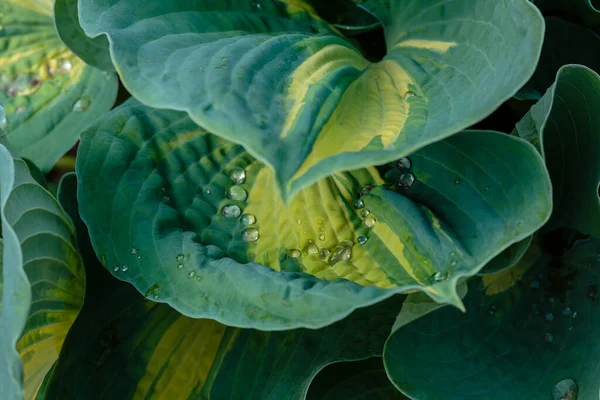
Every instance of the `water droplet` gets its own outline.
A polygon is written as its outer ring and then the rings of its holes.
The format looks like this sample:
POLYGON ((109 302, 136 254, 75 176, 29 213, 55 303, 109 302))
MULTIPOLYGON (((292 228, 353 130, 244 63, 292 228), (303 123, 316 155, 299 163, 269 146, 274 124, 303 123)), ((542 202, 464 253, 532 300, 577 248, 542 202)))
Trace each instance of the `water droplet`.
POLYGON ((242 233, 242 237, 245 242, 253 242, 257 241, 259 237, 259 233, 258 229, 254 228, 248 228, 242 233))
POLYGON ((159 299, 159 295, 157 294, 156 293, 153 297, 154 300, 158 300, 159 299))
POLYGON ((374 227, 376 223, 376 219, 373 216, 369 215, 368 217, 364 219, 364 225, 368 228, 370 229, 374 227))
POLYGON ((457 185, 461 183, 461 180, 460 179, 456 179, 454 182, 455 185, 457 185))
POLYGON ((302 219, 298 218, 300 219, 296 219, 298 220, 296 221, 298 225, 302 225, 302 221, 303 223, 302 219))
POLYGON ((185 257, 184 254, 179 254, 176 256, 176 260, 178 261, 182 261, 184 258, 185 257))
POLYGON ((113 270, 114 272, 118 272, 120 269, 121 268, 117 265, 115 266, 114 266, 113 270))
POLYGON ((318 236, 318 237, 320 241, 324 241, 325 239, 325 235, 321 234, 318 236))
POLYGON ((138 260, 141 260, 142 257, 139 255, 137 257, 138 260))
POLYGON ((138 253, 138 249, 134 247, 131 247, 130 250, 130 254, 134 255, 138 253))
POLYGON ((325 228, 324 227, 320 227, 319 230, 319 232, 325 232, 325 228))
POLYGON ((64 60, 60 63, 59 68, 61 72, 67 72, 71 71, 72 67, 72 63, 68 60, 64 60))
POLYGON ((578 395, 578 387, 576 383, 571 379, 565 379, 557 383, 556 383, 552 390, 552 394, 553 400, 576 400, 578 395))
POLYGON ((354 200, 353 204, 355 208, 359 209, 364 207, 364 201, 360 199, 355 199, 357 200, 354 200))
POLYGON ((221 211, 221 215, 226 218, 230 218, 234 219, 238 218, 241 214, 241 209, 237 205, 229 204, 222 207, 221 211))
POLYGON ((549 312, 545 314, 545 317, 546 321, 551 322, 554 320, 554 315, 550 312, 549 312))
POLYGON ((415 180, 415 178, 413 174, 409 172, 404 172, 400 177, 397 183, 397 185, 400 189, 407 190, 414 184, 415 180))
POLYGON ((256 218, 254 215, 250 214, 243 214, 241 218, 241 222, 242 224, 247 226, 250 225, 254 225, 256 222, 256 218))
POLYGON ((318 247, 313 243, 312 242, 308 244, 306 248, 306 252, 310 255, 317 254, 319 251, 318 247))
POLYGON ((405 101, 409 99, 410 98, 415 96, 415 93, 411 91, 406 91, 404 95, 404 99, 405 101))
POLYGON ((554 342, 554 338, 552 334, 550 333, 546 333, 544 336, 544 341, 549 344, 554 342))
POLYGON ((443 272, 439 271, 432 275, 431 279, 434 283, 436 282, 440 282, 444 281, 448 278, 448 274, 447 272, 443 272))
POLYGON ((369 184, 367 184, 360 190, 357 197, 359 198, 370 193, 374 187, 373 185, 369 184))
POLYGON ((209 188, 205 188, 204 191, 205 194, 209 195, 211 194, 211 190, 209 188))
POLYGON ((240 168, 235 168, 233 169, 232 169, 229 176, 233 183, 237 184, 238 185, 244 183, 246 178, 246 174, 244 169, 240 168))
POLYGON ((319 225, 323 224, 323 220, 322 219, 318 219, 317 222, 319 225))
POLYGON ((335 247, 330 256, 328 260, 328 264, 332 266, 341 261, 347 261, 351 259, 352 253, 352 249, 353 243, 350 241, 343 241, 335 247))
POLYGON ((330 251, 327 249, 325 248, 321 248, 319 252, 320 257, 324 259, 325 258, 330 254, 330 251))
POLYGON ((203 277, 199 275, 196 276, 196 281, 200 282, 201 281, 203 280, 203 277))
POLYGON ((396 162, 396 168, 403 170, 408 170, 412 167, 412 163, 410 159, 405 157, 400 159, 396 162))
POLYGON ((573 312, 572 317, 573 319, 577 318, 578 314, 577 312, 573 312))
POLYGON ((367 209, 366 209, 362 211, 361 214, 362 217, 365 218, 370 215, 370 211, 367 209))
POLYGON ((486 192, 490 190, 490 186, 486 186, 484 189, 485 193, 486 192))
POLYGON ((452 260, 450 263, 450 264, 452 267, 456 267, 456 266, 458 262, 456 260, 452 260))
POLYGON ((182 270, 184 267, 184 265, 182 264, 178 264, 177 267, 177 269, 182 270))
POLYGON ((248 196, 247 192, 243 187, 236 185, 235 186, 231 186, 228 190, 227 195, 228 198, 237 201, 244 201, 246 200, 248 196))
POLYGON ((124 264, 121 266, 121 271, 124 272, 128 271, 128 266, 124 264))
POLYGON ((570 317, 572 315, 572 311, 571 308, 567 307, 563 309, 561 313, 563 316, 570 317))
POLYGON ((367 243, 368 239, 368 237, 364 235, 361 235, 357 237, 357 243, 361 245, 363 245, 367 243))
POLYGON ((301 254, 301 253, 299 250, 295 249, 290 249, 292 250, 288 250, 288 256, 289 258, 293 258, 295 259, 300 258, 301 254))
POLYGON ((73 106, 73 111, 76 112, 82 112, 87 110, 91 104, 91 100, 88 96, 84 96, 77 100, 73 106))
POLYGON ((192 272, 191 270, 188 274, 188 278, 191 279, 195 277, 196 276, 196 272, 192 270, 192 272))

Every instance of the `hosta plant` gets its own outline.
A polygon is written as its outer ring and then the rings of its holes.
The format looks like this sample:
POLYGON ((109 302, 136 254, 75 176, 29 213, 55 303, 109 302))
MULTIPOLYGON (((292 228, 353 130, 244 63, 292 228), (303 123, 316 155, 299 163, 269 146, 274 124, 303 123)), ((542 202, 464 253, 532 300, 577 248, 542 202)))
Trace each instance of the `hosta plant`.
POLYGON ((600 76, 594 71, 600 69, 600 12, 592 0, 333 0, 0 0, 0 121, 0 219, 2 223, 0 277, 0 392, 2 399, 465 399, 596 399, 600 390, 600 317, 597 270, 600 266, 600 76))

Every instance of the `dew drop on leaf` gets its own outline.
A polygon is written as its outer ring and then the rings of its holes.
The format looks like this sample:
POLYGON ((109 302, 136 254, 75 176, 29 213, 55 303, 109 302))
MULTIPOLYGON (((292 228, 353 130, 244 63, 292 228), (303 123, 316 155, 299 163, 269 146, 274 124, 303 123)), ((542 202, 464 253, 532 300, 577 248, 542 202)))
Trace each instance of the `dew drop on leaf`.
POLYGON ((114 272, 118 272, 120 269, 120 267, 118 266, 114 266, 113 270, 114 272))
POLYGON ((415 178, 413 174, 409 172, 404 172, 400 177, 397 183, 398 187, 401 189, 406 190, 410 188, 414 184, 415 180, 415 178))
POLYGON ((256 218, 254 215, 250 214, 243 214, 241 218, 241 222, 242 224, 247 226, 250 225, 254 225, 256 222, 256 218))
POLYGON ((229 176, 233 183, 238 185, 244 183, 246 178, 246 174, 244 169, 240 168, 236 168, 232 169, 229 176))
POLYGON ((237 205, 229 204, 222 207, 221 211, 221 215, 226 218, 230 218, 234 219, 238 218, 241 214, 241 209, 237 205))
POLYGON ((410 159, 405 157, 400 159, 396 162, 396 167, 399 169, 404 170, 408 170, 412 167, 412 163, 410 159))
POLYGON ((303 221, 301 220, 303 219, 297 219, 297 221, 296 221, 298 225, 301 225, 303 221))
POLYGON ((567 307, 563 309, 561 313, 563 316, 570 317, 572 315, 572 311, 571 308, 567 307))
POLYGON ((331 254, 328 260, 328 264, 332 266, 341 261, 347 261, 351 259, 352 253, 352 246, 354 244, 350 241, 344 241, 337 245, 331 253, 331 254))
POLYGON ((368 240, 367 236, 363 235, 361 235, 357 237, 357 243, 361 245, 362 245, 366 244, 368 240))
POLYGON ((319 252, 320 257, 324 259, 325 258, 330 254, 330 253, 329 249, 325 248, 321 248, 319 252))
POLYGON ((292 249, 288 251, 288 256, 289 258, 293 258, 295 259, 300 258, 301 254, 302 253, 298 250, 296 249, 292 249))
POLYGON ((376 220, 373 216, 369 215, 364 221, 364 225, 368 228, 371 229, 375 226, 376 222, 376 220))
POLYGON ((361 216, 364 218, 368 217, 370 215, 370 211, 367 209, 366 209, 361 212, 361 216))
POLYGON ((553 400, 576 400, 578 395, 578 388, 576 383, 571 379, 565 379, 555 384, 552 390, 552 394, 553 400))
POLYGON ((318 236, 318 237, 320 241, 324 241, 325 239, 325 235, 321 234, 318 236))
POLYGON ((455 185, 457 185, 461 183, 461 180, 460 179, 456 179, 454 182, 455 185))
POLYGON ((91 99, 87 96, 83 96, 77 100, 73 106, 73 111, 76 112, 82 112, 87 110, 91 104, 91 99))
POLYGON ((244 201, 247 199, 248 195, 246 190, 240 186, 236 185, 229 188, 227 193, 227 197, 232 200, 239 201, 244 201))
POLYGON ((248 228, 242 233, 242 237, 245 242, 254 242, 258 240, 259 238, 259 233, 258 229, 254 228, 248 228))
POLYGON ((177 267, 177 269, 182 270, 184 267, 184 265, 182 264, 178 264, 177 267))
POLYGON ((546 321, 550 322, 554 320, 554 315, 550 312, 549 312, 545 314, 545 317, 546 321))
POLYGON ((196 276, 196 272, 194 271, 190 271, 188 274, 188 278, 192 279, 193 278, 196 276))
POLYGON ((544 336, 544 342, 549 344, 554 342, 554 338, 552 334, 550 333, 546 333, 544 336))
POLYGON ((319 250, 317 246, 313 243, 311 242, 307 245, 306 250, 307 254, 311 255, 316 254, 320 251, 319 250))
POLYGON ((179 254, 176 256, 176 260, 178 261, 182 261, 184 258, 184 254, 179 254))
POLYGON ((124 272, 128 271, 128 266, 124 264, 121 266, 121 271, 124 272))
POLYGON ((134 247, 131 247, 130 250, 130 254, 134 255, 138 253, 138 249, 134 247))
POLYGON ((360 199, 356 199, 353 204, 355 208, 359 209, 364 207, 364 201, 360 199))
POLYGON ((440 282, 444 281, 448 278, 448 274, 447 272, 443 272, 437 271, 431 278, 431 280, 434 282, 440 282))

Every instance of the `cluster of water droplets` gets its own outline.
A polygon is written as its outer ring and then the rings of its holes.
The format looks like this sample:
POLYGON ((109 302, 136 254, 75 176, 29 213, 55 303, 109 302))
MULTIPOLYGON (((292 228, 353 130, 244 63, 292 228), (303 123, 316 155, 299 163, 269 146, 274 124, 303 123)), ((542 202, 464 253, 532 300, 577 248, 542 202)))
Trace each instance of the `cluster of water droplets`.
POLYGON ((395 165, 397 169, 402 172, 396 184, 397 187, 402 190, 407 190, 412 187, 415 181, 415 177, 411 170, 412 166, 412 162, 408 157, 404 157, 398 160, 397 160, 395 165))

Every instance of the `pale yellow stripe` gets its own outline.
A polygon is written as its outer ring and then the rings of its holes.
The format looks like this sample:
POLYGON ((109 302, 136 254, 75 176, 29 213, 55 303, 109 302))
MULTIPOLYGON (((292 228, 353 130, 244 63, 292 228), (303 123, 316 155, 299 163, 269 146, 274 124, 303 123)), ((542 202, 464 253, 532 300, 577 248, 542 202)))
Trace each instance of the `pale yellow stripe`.
POLYGON ((394 49, 401 48, 415 48, 424 49, 435 52, 439 53, 443 53, 447 52, 450 48, 454 47, 458 44, 455 42, 443 41, 425 40, 413 39, 400 42, 393 47, 394 49))

